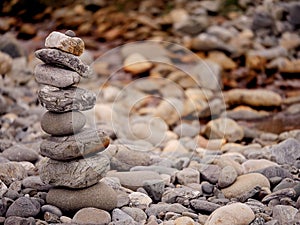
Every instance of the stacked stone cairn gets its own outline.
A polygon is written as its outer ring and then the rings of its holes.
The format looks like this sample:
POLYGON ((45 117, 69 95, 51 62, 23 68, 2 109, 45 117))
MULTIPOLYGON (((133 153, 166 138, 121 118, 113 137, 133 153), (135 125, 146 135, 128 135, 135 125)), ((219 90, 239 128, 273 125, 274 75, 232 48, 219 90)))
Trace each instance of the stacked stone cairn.
POLYGON ((93 128, 84 128, 86 121, 86 117, 81 111, 92 109, 96 101, 96 97, 94 93, 76 86, 79 82, 81 78, 88 78, 91 74, 90 67, 82 62, 79 56, 84 52, 84 44, 83 40, 75 36, 74 32, 68 30, 65 34, 53 31, 46 39, 45 44, 46 48, 35 51, 36 57, 45 62, 36 66, 34 74, 37 82, 43 86, 38 92, 38 98, 42 106, 49 110, 42 116, 41 123, 41 129, 49 135, 42 142, 40 146, 40 153, 47 158, 42 164, 40 170, 40 175, 41 179, 44 183, 68 190, 73 189, 84 189, 97 184, 109 169, 110 160, 101 153, 109 144, 109 138, 103 131, 93 128))

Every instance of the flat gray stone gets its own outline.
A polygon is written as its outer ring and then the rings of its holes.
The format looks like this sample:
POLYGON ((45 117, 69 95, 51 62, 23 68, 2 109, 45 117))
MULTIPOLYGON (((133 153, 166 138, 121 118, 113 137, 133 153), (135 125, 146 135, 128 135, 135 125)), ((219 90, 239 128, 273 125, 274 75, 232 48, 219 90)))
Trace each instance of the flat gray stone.
POLYGON ((55 113, 47 111, 42 117, 41 122, 41 126, 42 130, 51 135, 60 136, 66 135, 70 135, 76 133, 78 133, 84 126, 86 122, 86 118, 85 115, 80 112, 76 111, 74 111, 63 113, 55 113))
POLYGON ((300 157, 300 142, 293 138, 290 138, 278 144, 271 147, 271 150, 272 154, 275 158, 277 163, 280 164, 287 164, 292 165, 298 161, 300 157))
POLYGON ((76 160, 67 162, 59 161, 48 159, 43 163, 40 169, 40 175, 41 179, 44 183, 49 184, 56 186, 60 186, 72 188, 85 188, 97 183, 102 178, 103 178, 105 173, 109 170, 109 166, 110 162, 108 158, 102 155, 96 155, 90 157, 76 160))
POLYGON ((132 167, 137 166, 148 166, 150 163, 150 155, 148 151, 141 151, 137 150, 121 145, 112 145, 107 149, 106 153, 110 155, 111 159, 111 168, 115 170, 122 171, 127 171, 131 169, 132 167))
POLYGON ((64 52, 60 50, 54 49, 40 49, 35 52, 36 57, 43 61, 44 63, 53 64, 59 66, 67 67, 68 68, 75 71, 81 76, 85 78, 87 78, 91 76, 92 75, 92 71, 88 65, 84 64, 78 56, 75 56, 69 53, 64 52))
POLYGON ((84 49, 84 44, 83 40, 77 37, 71 37, 65 34, 59 32, 53 31, 48 36, 45 41, 45 47, 50 48, 56 48, 68 53, 79 56, 80 55, 83 53, 84 49))
POLYGON ((190 210, 182 205, 178 203, 171 204, 165 203, 160 203, 156 204, 152 204, 145 210, 146 214, 150 217, 152 215, 158 216, 159 214, 168 212, 172 212, 181 214, 184 212, 189 212, 190 210))
POLYGON ((110 187, 102 182, 100 182, 88 188, 80 189, 75 189, 55 188, 51 189, 48 193, 46 198, 46 202, 57 207, 66 211, 77 211, 83 208, 92 207, 101 209, 109 211, 116 207, 117 203, 117 196, 115 191, 110 187))
POLYGON ((103 131, 99 129, 95 130, 87 129, 83 129, 82 131, 74 135, 70 136, 58 137, 50 136, 45 139, 41 142, 40 149, 40 153, 44 156, 48 157, 55 160, 63 160, 61 161, 68 160, 78 158, 88 155, 103 151, 109 144, 110 140, 108 136, 103 131))
POLYGON ((190 201, 191 206, 197 211, 204 213, 211 213, 216 210, 216 209, 220 207, 220 205, 204 200, 195 199, 190 201))
POLYGON ((17 162, 24 161, 33 162, 37 161, 39 156, 37 152, 38 151, 36 151, 21 144, 16 144, 12 146, 3 151, 2 156, 10 160, 11 161, 19 161, 17 162))
POLYGON ((54 87, 49 86, 45 86, 45 87, 38 91, 38 98, 41 103, 41 105, 51 112, 59 112, 57 113, 72 111, 76 110, 83 111, 88 110, 94 107, 96 100, 96 96, 94 93, 87 90, 75 87, 70 87, 65 89, 61 89, 54 87))
POLYGON ((37 83, 44 84, 60 88, 62 88, 77 84, 80 80, 80 77, 78 73, 71 70, 66 69, 53 66, 54 65, 46 64, 40 64, 35 67, 34 73, 35 79, 37 83))
POLYGON ((121 210, 130 216, 137 222, 144 224, 145 223, 147 219, 147 215, 146 214, 142 209, 134 207, 122 207, 122 209, 121 210))
POLYGON ((162 179, 158 173, 150 171, 133 171, 131 172, 109 172, 107 176, 119 178, 121 185, 132 190, 136 191, 139 187, 143 187, 145 181, 150 180, 162 180, 162 179))

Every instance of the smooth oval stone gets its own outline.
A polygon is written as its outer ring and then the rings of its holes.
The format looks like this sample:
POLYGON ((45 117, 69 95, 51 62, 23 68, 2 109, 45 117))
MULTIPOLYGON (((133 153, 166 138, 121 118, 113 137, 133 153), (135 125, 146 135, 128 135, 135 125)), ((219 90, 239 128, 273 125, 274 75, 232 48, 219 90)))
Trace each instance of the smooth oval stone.
POLYGON ((41 103, 41 105, 51 112, 65 112, 77 110, 82 111, 88 110, 94 107, 96 100, 96 96, 94 93, 87 90, 75 87, 70 87, 65 89, 61 89, 54 87, 49 86, 45 86, 40 90, 38 92, 38 98, 41 103))
POLYGON ((99 183, 87 188, 75 190, 70 189, 58 188, 54 188, 49 191, 46 198, 47 203, 55 206, 66 211, 76 211, 88 207, 92 207, 102 209, 107 211, 111 210, 117 206, 117 196, 115 191, 110 187, 103 182, 99 182, 99 183))
POLYGON ((85 188, 97 183, 100 179, 104 177, 104 174, 108 171, 110 167, 110 163, 109 159, 105 156, 101 155, 96 155, 90 157, 71 161, 67 162, 59 161, 48 159, 43 163, 40 169, 40 175, 41 179, 44 183, 49 184, 56 186, 60 186, 72 188, 85 188))
POLYGON ((34 73, 35 79, 37 83, 44 84, 60 88, 62 88, 77 84, 80 80, 80 78, 79 74, 73 71, 53 66, 54 65, 44 64, 40 64, 35 67, 34 73))
POLYGON ((82 61, 78 56, 75 56, 69 53, 64 52, 60 50, 54 49, 40 49, 35 52, 36 57, 43 61, 45 63, 61 66, 66 67, 77 72, 79 75, 85 78, 91 77, 92 73, 92 71, 90 67, 84 63, 82 61))
POLYGON ((59 32, 53 31, 53 32, 49 34, 45 41, 45 47, 50 48, 56 48, 71 54, 76 55, 78 56, 82 54, 84 50, 84 44, 83 40, 77 37, 71 37, 65 34, 59 32))
POLYGON ((255 215, 249 206, 245 204, 241 203, 234 203, 229 205, 223 206, 215 210, 209 217, 205 223, 205 225, 247 225, 251 223, 251 221, 255 219, 255 215))
POLYGON ((92 225, 101 224, 108 224, 111 222, 111 218, 110 214, 106 211, 97 208, 89 207, 87 208, 80 209, 78 212, 77 211, 72 220, 72 222, 73 222, 77 224, 83 224, 81 225, 88 224, 92 225))
POLYGON ((251 191, 257 186, 261 187, 262 188, 264 187, 269 189, 270 185, 269 181, 266 177, 261 174, 257 173, 248 173, 250 174, 245 174, 237 177, 236 181, 231 185, 221 190, 225 197, 229 199, 241 196, 246 193, 251 191))
POLYGON ((85 115, 80 112, 76 111, 69 112, 63 113, 55 113, 47 111, 42 117, 41 122, 41 128, 47 133, 53 135, 59 136, 68 135, 72 134, 77 133, 83 128, 86 122, 86 118, 85 115))
POLYGON ((68 160, 77 158, 102 151, 108 146, 110 142, 110 138, 105 134, 105 132, 99 129, 95 130, 87 129, 83 129, 82 131, 74 135, 70 136, 58 137, 50 136, 45 139, 41 142, 40 149, 40 153, 44 156, 48 157, 55 160, 68 160))
POLYGON ((38 160, 39 157, 38 152, 24 145, 20 144, 16 144, 12 146, 3 151, 2 156, 10 160, 11 161, 16 161, 20 162, 23 161, 34 162, 38 160))

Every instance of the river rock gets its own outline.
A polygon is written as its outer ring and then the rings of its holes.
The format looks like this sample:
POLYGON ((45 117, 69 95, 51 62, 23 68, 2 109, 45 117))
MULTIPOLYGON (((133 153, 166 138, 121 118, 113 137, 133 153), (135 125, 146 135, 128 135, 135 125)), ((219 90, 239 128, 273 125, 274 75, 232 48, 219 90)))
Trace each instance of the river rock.
POLYGON ((100 182, 92 186, 84 189, 73 190, 71 189, 55 188, 51 189, 48 193, 46 199, 47 203, 56 206, 61 209, 65 211, 75 211, 79 210, 83 208, 90 207, 101 209, 109 211, 116 207, 117 203, 117 197, 116 193, 112 188, 105 184, 100 182))
POLYGON ((224 138, 228 140, 230 142, 234 142, 240 140, 244 137, 244 129, 233 120, 228 118, 217 118, 219 119, 212 120, 207 124, 204 131, 206 136, 213 139, 219 139, 224 138))
POLYGON ((120 171, 127 171, 131 169, 132 167, 137 166, 148 166, 150 163, 150 156, 149 152, 145 151, 141 151, 133 149, 130 148, 122 145, 112 145, 107 149, 106 153, 110 155, 112 157, 111 160, 111 168, 120 171))
POLYGON ((179 171, 176 175, 177 179, 180 184, 186 185, 190 183, 200 183, 200 175, 199 171, 196 170, 191 168, 184 168, 183 170, 179 171))
POLYGON ((41 128, 47 133, 55 136, 59 136, 70 135, 76 133, 78 133, 84 126, 86 122, 86 118, 85 115, 80 112, 76 111, 69 112, 63 113, 55 113, 47 111, 42 117, 41 122, 41 128))
POLYGON ((201 60, 201 62, 198 62, 194 68, 192 70, 191 75, 193 79, 197 82, 197 86, 216 91, 221 91, 222 86, 221 77, 221 67, 216 63, 209 60, 201 60))
POLYGON ((147 71, 152 68, 152 63, 148 60, 142 55, 138 53, 134 53, 130 55, 124 60, 124 70, 133 74, 134 75, 142 73, 147 71))
POLYGON ((151 204, 145 211, 148 216, 154 215, 157 216, 162 213, 171 212, 182 214, 184 212, 188 212, 189 210, 189 209, 185 207, 181 204, 177 203, 171 204, 161 202, 157 204, 151 204))
POLYGON ((51 112, 58 112, 58 113, 70 111, 75 110, 83 111, 91 109, 94 107, 96 100, 96 96, 94 93, 87 90, 75 87, 70 87, 66 89, 61 89, 54 87, 49 86, 45 86, 40 90, 38 92, 38 98, 41 103, 41 105, 51 112))
POLYGON ((175 219, 174 224, 175 225, 195 225, 195 223, 193 219, 187 216, 182 216, 180 217, 175 219))
POLYGON ((250 174, 245 174, 237 177, 237 180, 233 184, 228 187, 221 190, 225 197, 230 199, 231 198, 242 196, 243 194, 248 192, 252 190, 257 186, 261 187, 262 188, 270 188, 270 184, 267 178, 264 176, 258 173, 248 173, 250 174))
POLYGON ((143 187, 145 181, 150 180, 162 180, 162 179, 158 173, 150 171, 132 171, 130 172, 110 172, 106 175, 108 176, 115 177, 119 178, 121 185, 132 190, 136 191, 139 187, 143 187))
POLYGON ((136 224, 133 218, 123 211, 117 208, 112 211, 112 220, 114 223, 115 224, 119 224, 122 225, 120 224, 128 225, 126 224, 130 225, 128 224, 136 225, 136 224))
POLYGON ((68 160, 85 156, 91 154, 103 151, 109 144, 110 140, 108 136, 103 131, 99 129, 95 130, 91 129, 84 129, 84 130, 74 135, 70 136, 58 137, 50 136, 45 139, 41 142, 40 149, 41 154, 52 159, 57 160, 68 160))
POLYGON ((40 203, 36 199, 25 197, 21 197, 12 203, 12 204, 8 209, 6 213, 6 217, 14 216, 25 217, 33 217, 37 215, 40 211, 40 203))
POLYGON ((231 166, 225 166, 221 171, 220 175, 218 179, 218 184, 220 188, 224 188, 229 186, 230 185, 234 183, 237 178, 238 175, 235 169, 231 166))
POLYGON ((31 188, 40 191, 48 191, 48 190, 53 187, 51 185, 47 185, 41 181, 41 180, 40 176, 28 176, 22 180, 22 184, 24 188, 31 188))
POLYGON ((6 186, 10 185, 13 181, 25 179, 23 178, 27 177, 27 173, 25 169, 20 163, 14 162, 9 162, 5 163, 0 163, 0 180, 2 180, 6 186))
POLYGON ((38 151, 36 151, 21 144, 17 144, 7 148, 4 152, 3 150, 2 156, 3 156, 11 161, 19 161, 17 162, 24 161, 33 162, 37 161, 37 160, 39 156, 37 152, 38 151))
POLYGON ((278 166, 278 164, 274 162, 264 159, 250 159, 242 163, 242 166, 245 174, 246 173, 253 172, 259 170, 272 166, 278 166))
POLYGON ((50 48, 56 48, 68 53, 70 53, 78 56, 82 54, 84 50, 84 44, 83 40, 77 37, 71 37, 66 35, 59 32, 53 31, 53 32, 49 34, 45 41, 45 47, 50 48))
POLYGON ((245 204, 241 203, 234 203, 229 205, 223 206, 215 210, 208 218, 205 224, 206 225, 248 225, 252 222, 251 221, 255 219, 255 216, 253 212, 250 207, 245 204))
POLYGON ((7 218, 6 219, 4 223, 4 225, 35 225, 36 223, 34 218, 33 217, 25 218, 17 216, 11 216, 7 218))
POLYGON ((141 224, 145 223, 147 219, 147 215, 146 214, 142 209, 134 207, 122 207, 122 209, 121 210, 130 216, 137 222, 141 223, 141 224))
POLYGON ((11 70, 13 61, 11 57, 7 54, 3 52, 0 51, 0 74, 3 75, 7 73, 11 70))
POLYGON ((44 84, 60 88, 62 88, 77 84, 79 83, 80 79, 80 77, 77 72, 70 70, 53 66, 54 65, 44 64, 40 64, 35 67, 34 73, 35 79, 37 83, 44 84))
POLYGON ((165 184, 163 180, 159 179, 160 180, 148 180, 144 181, 143 187, 146 191, 149 196, 155 201, 159 201, 161 198, 164 191, 164 188, 165 184))
POLYGON ((267 90, 263 90, 255 89, 257 90, 238 89, 234 89, 225 93, 225 98, 228 104, 246 104, 252 106, 267 106, 265 107, 272 106, 280 106, 282 102, 282 99, 280 95, 272 91, 267 90))
POLYGON ((92 71, 89 66, 83 63, 80 58, 71 54, 55 49, 40 49, 35 52, 36 57, 43 61, 44 63, 57 65, 58 66, 66 67, 77 72, 81 77, 87 78, 91 76, 92 75, 92 71))
POLYGON ((190 201, 191 206, 197 211, 204 213, 211 213, 220 207, 220 205, 204 200, 194 199, 190 201))
POLYGON ((72 161, 66 162, 49 159, 46 160, 41 167, 40 172, 41 179, 44 183, 49 184, 56 186, 61 186, 73 188, 85 188, 97 183, 104 175, 109 169, 109 159, 105 156, 100 155, 96 155, 87 158, 74 160, 72 161))
POLYGON ((297 214, 298 210, 292 206, 284 205, 276 205, 273 209, 273 215, 274 219, 277 219, 280 225, 288 225, 293 224, 295 215, 297 214))
POLYGON ((292 165, 297 161, 299 160, 300 154, 300 142, 293 138, 290 138, 278 144, 271 147, 271 150, 272 154, 275 158, 277 163, 282 164, 287 164, 292 165))
POLYGON ((90 207, 86 208, 83 208, 78 211, 74 216, 72 220, 73 223, 85 225, 85 224, 94 225, 105 225, 111 222, 111 217, 109 213, 108 212, 101 209, 90 207))

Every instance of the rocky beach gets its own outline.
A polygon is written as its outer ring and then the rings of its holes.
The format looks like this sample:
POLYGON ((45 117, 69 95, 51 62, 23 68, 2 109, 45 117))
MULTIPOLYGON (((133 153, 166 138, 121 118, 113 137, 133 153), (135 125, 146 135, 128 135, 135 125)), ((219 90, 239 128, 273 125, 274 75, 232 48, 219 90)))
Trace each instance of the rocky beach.
POLYGON ((11 1, 4 0, 0 6, 0 224, 7 225, 106 225, 300 225, 300 2, 291 0, 269 0, 255 1, 241 0, 187 1, 183 0, 165 1, 104 0, 76 1, 69 0, 59 2, 35 0, 31 2, 19 0, 11 1))

